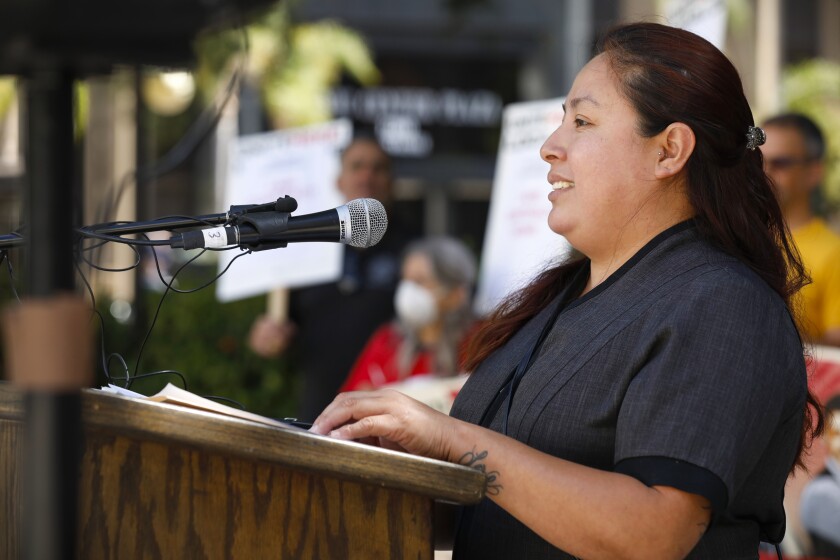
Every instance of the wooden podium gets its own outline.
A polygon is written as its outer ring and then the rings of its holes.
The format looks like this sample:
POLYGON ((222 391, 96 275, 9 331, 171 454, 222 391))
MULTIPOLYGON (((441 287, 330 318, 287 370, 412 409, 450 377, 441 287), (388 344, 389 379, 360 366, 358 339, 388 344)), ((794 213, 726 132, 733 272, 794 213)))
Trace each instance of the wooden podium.
MULTIPOLYGON (((433 555, 433 501, 473 504, 483 498, 484 474, 473 469, 354 443, 334 440, 294 429, 284 429, 179 406, 144 401, 87 390, 81 395, 84 442, 79 485, 78 557, 86 559, 195 558, 244 559, 430 559, 433 555)), ((21 394, 12 386, 0 383, 0 558, 19 558, 21 535, 20 489, 22 476, 18 463, 24 410, 21 394)))

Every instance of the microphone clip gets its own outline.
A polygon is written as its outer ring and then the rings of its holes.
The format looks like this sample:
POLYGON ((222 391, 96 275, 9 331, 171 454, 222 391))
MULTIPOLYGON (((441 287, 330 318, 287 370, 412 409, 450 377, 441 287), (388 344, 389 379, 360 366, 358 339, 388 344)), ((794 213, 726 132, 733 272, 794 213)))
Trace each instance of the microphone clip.
POLYGON ((263 212, 245 213, 234 217, 233 222, 237 227, 239 234, 238 244, 240 248, 258 251, 287 247, 288 242, 279 240, 279 235, 288 230, 288 223, 291 212, 267 211, 263 212))
POLYGON ((232 218, 246 214, 269 212, 292 213, 297 210, 298 204, 296 200, 288 195, 285 195, 270 203, 260 204, 238 205, 231 205, 227 215, 232 218))

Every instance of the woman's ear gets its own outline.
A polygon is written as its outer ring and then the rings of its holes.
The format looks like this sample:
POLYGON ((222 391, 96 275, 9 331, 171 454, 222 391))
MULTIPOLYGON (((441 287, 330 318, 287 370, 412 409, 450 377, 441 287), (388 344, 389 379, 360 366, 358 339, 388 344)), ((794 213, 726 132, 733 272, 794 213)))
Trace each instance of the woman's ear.
POLYGON ((689 126, 680 122, 671 124, 656 137, 658 150, 655 177, 659 179, 664 179, 677 175, 685 166, 695 147, 695 135, 689 126))

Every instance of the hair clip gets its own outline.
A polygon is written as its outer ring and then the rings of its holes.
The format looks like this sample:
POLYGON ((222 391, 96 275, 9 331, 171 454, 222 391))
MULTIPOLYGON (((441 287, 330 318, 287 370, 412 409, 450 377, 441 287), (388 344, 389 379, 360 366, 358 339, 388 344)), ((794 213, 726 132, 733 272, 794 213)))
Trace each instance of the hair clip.
POLYGON ((753 126, 749 126, 748 131, 746 135, 747 139, 746 147, 751 151, 764 144, 766 140, 766 134, 764 130, 758 127, 753 126))

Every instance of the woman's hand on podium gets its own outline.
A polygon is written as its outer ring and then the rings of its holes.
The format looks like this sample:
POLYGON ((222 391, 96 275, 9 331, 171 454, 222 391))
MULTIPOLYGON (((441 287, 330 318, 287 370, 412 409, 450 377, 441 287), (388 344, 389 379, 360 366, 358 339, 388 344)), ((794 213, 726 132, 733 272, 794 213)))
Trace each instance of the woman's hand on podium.
POLYGON ((359 441, 436 459, 449 460, 451 443, 448 436, 452 433, 452 424, 460 422, 393 389, 382 389, 377 391, 340 393, 316 419, 310 431, 339 439, 359 441))

